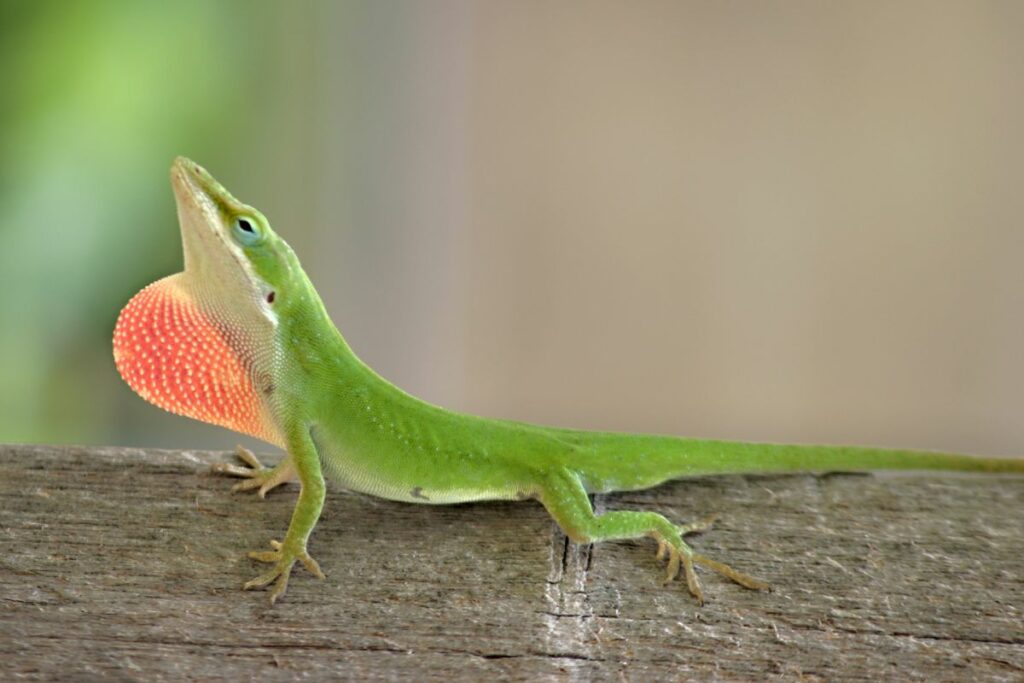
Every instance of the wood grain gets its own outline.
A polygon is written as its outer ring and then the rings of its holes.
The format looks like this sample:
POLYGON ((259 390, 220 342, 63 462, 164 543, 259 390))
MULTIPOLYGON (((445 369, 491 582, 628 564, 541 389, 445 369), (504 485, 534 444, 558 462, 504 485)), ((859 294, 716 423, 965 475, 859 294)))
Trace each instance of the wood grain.
POLYGON ((1024 478, 927 475, 724 476, 676 482, 646 492, 596 497, 598 509, 654 509, 681 521, 721 512, 716 529, 693 540, 699 550, 773 583, 773 593, 749 592, 713 575, 703 574, 708 603, 697 607, 680 583, 663 587, 653 543, 569 544, 537 503, 493 503, 440 507, 398 504, 333 489, 309 548, 329 577, 321 583, 299 568, 283 601, 271 609, 264 593, 238 589, 261 568, 244 554, 283 534, 296 495, 294 484, 275 491, 263 502, 253 495, 228 494, 231 481, 209 474, 209 466, 228 454, 112 448, 14 445, 0 447, 0 647, 0 678, 36 680, 323 680, 327 677, 366 680, 674 680, 824 680, 1021 681, 1024 672, 1024 478))

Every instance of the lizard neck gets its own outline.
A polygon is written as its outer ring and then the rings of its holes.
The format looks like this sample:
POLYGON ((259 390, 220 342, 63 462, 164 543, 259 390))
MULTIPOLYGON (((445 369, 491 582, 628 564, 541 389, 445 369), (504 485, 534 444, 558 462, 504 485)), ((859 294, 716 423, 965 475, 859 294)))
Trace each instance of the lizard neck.
POLYGON ((328 315, 319 296, 311 285, 298 290, 278 312, 274 359, 274 369, 267 368, 275 376, 276 394, 268 403, 282 430, 286 428, 279 418, 312 421, 326 413, 336 413, 352 402, 342 400, 346 396, 356 398, 368 395, 411 398, 379 375, 356 355, 328 315))

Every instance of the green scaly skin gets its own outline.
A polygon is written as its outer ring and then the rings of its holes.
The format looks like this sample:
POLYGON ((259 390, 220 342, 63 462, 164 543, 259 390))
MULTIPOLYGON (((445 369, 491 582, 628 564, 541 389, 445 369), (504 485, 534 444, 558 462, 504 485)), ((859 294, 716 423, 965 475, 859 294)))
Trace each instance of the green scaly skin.
POLYGON ((246 478, 235 489, 257 489, 260 494, 297 477, 302 490, 283 542, 272 541, 273 550, 249 554, 274 566, 244 586, 254 588, 276 583, 270 595, 272 603, 283 594, 296 559, 321 579, 324 575, 307 551, 307 542, 325 503, 325 477, 347 488, 401 502, 439 504, 498 499, 538 499, 572 540, 582 543, 649 536, 659 543, 659 557, 668 556, 668 580, 674 579, 682 565, 689 590, 700 602, 703 596, 693 565, 702 564, 751 589, 767 589, 764 583, 694 552, 683 540, 683 535, 708 528, 710 520, 681 527, 655 512, 617 511, 595 515, 587 493, 643 489, 677 477, 706 474, 828 470, 925 469, 1024 473, 1024 460, 984 458, 927 452, 847 447, 776 445, 558 429, 456 413, 418 400, 387 382, 357 358, 333 324, 293 252, 257 210, 236 200, 199 165, 180 157, 171 168, 185 250, 185 271, 174 277, 175 286, 219 331, 258 391, 256 427, 205 417, 187 402, 168 409, 250 433, 283 447, 288 455, 275 469, 264 469, 250 452, 239 449, 248 466, 218 465, 217 472, 246 478))

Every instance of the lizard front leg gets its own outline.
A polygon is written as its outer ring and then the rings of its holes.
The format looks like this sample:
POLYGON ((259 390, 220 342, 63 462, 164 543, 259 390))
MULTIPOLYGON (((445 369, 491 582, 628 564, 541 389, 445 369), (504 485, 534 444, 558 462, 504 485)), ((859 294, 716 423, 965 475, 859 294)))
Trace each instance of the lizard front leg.
POLYGON ((318 564, 307 552, 307 541, 320 516, 325 497, 325 482, 321 471, 319 456, 306 428, 301 426, 287 440, 289 459, 293 464, 301 484, 301 489, 284 541, 271 540, 272 550, 250 552, 248 556, 262 562, 273 563, 273 568, 244 584, 243 588, 247 590, 262 587, 274 582, 270 595, 270 600, 272 604, 285 593, 292 568, 296 560, 302 562, 305 567, 319 579, 325 578, 318 564))
POLYGON ((289 454, 273 468, 264 467, 255 454, 239 444, 236 448, 236 455, 248 466, 241 466, 229 463, 216 463, 211 468, 214 473, 238 477, 245 477, 244 481, 239 482, 232 487, 232 491, 243 491, 256 489, 260 498, 264 498, 267 492, 282 484, 295 480, 296 473, 289 454))

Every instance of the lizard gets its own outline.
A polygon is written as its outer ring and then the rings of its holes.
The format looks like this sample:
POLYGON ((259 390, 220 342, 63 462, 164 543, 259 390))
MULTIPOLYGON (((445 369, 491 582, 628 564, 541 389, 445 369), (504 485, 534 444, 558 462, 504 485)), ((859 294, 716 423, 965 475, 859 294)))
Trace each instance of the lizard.
POLYGON ((283 449, 287 455, 273 468, 264 467, 253 453, 239 446, 238 454, 245 464, 218 463, 215 472, 243 478, 232 489, 257 491, 260 497, 279 485, 298 479, 301 488, 284 539, 248 556, 271 567, 243 585, 245 589, 269 587, 272 604, 284 594, 296 561, 321 580, 325 576, 307 546, 325 502, 326 480, 359 492, 406 503, 447 504, 487 500, 538 500, 571 541, 582 543, 650 537, 658 543, 657 558, 667 560, 666 583, 683 573, 688 590, 700 604, 705 597, 694 565, 706 567, 749 589, 769 590, 769 584, 695 551, 683 537, 708 529, 714 518, 679 525, 654 511, 616 510, 595 514, 589 494, 645 489, 672 479, 709 474, 846 470, 948 470, 1024 473, 1024 459, 983 457, 927 451, 843 446, 789 445, 563 429, 454 412, 413 397, 380 376, 358 358, 334 324, 295 254, 259 210, 238 200, 197 163, 178 156, 170 169, 184 253, 184 270, 152 283, 130 299, 118 316, 113 335, 113 354, 118 373, 139 396, 163 409, 245 434, 283 449))

